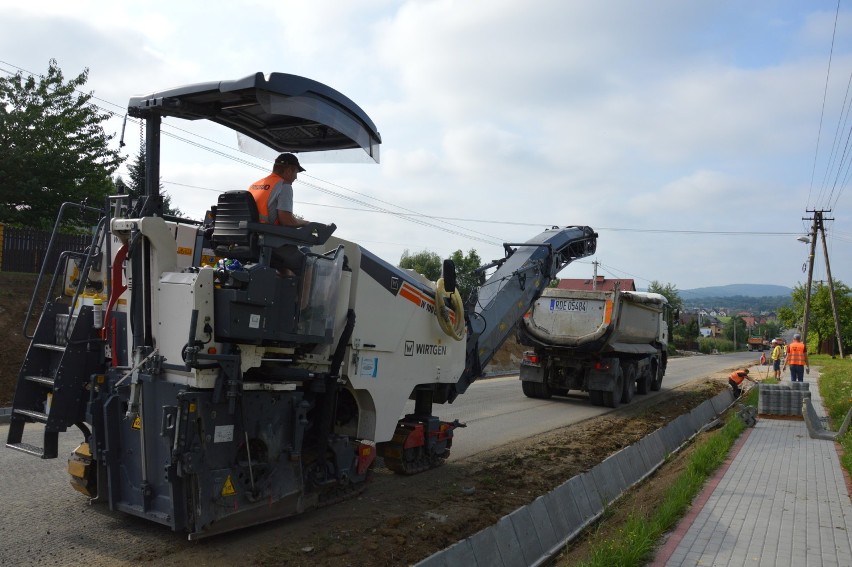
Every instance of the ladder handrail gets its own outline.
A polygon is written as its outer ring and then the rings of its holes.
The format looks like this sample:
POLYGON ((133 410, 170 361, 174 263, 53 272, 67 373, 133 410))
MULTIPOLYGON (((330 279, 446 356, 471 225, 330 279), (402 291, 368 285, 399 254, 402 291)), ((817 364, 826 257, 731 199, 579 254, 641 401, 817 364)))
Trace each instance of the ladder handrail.
MULTIPOLYGON (((79 203, 66 202, 61 205, 60 210, 57 216, 45 256, 34 289, 25 317, 22 329, 25 337, 29 339, 34 338, 27 332, 27 328, 30 322, 44 274, 54 246, 65 211, 69 208, 75 207, 82 211, 87 211, 96 212, 103 215, 104 210, 79 203)), ((99 234, 101 225, 104 221, 103 217, 89 247, 89 254, 90 256, 99 234)), ((51 286, 48 291, 52 290, 55 283, 56 277, 58 270, 56 270, 52 279, 51 286)), ((79 282, 78 284, 78 292, 75 296, 75 302, 79 292, 79 282)), ((84 281, 82 277, 80 282, 84 281)), ((60 258, 65 254, 63 253, 60 258)))

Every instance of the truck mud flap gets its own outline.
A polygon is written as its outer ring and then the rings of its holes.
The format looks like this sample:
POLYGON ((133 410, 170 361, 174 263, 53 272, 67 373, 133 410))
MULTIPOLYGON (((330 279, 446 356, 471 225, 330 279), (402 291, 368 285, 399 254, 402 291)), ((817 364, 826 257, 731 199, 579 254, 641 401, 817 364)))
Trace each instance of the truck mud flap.
POLYGON ((545 379, 545 369, 541 366, 527 365, 523 364, 520 366, 519 377, 521 381, 529 382, 544 383, 545 379))

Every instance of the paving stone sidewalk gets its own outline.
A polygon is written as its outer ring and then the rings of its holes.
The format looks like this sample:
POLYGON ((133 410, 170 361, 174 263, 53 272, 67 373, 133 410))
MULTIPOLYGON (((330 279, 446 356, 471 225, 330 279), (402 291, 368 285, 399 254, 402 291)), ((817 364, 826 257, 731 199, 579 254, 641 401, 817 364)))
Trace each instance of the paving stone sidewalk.
MULTIPOLYGON (((811 439, 803 421, 760 418, 743 443, 730 464, 696 501, 692 513, 688 514, 659 551, 652 566, 729 566, 745 565, 768 566, 852 566, 852 505, 834 441, 811 439)), ((813 370, 806 380, 811 382, 812 401, 819 415, 823 416, 824 412, 817 386, 817 373, 813 370)))

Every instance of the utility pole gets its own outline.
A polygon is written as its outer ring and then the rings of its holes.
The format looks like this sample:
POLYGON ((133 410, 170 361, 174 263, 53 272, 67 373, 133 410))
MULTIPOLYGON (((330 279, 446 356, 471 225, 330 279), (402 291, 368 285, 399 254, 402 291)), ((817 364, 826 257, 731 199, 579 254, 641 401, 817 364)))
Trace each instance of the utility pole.
POLYGON ((819 233, 822 237, 823 252, 825 258, 828 283, 836 336, 840 358, 844 358, 843 349, 833 283, 831 272, 824 226, 824 220, 834 220, 833 218, 824 218, 823 214, 832 210, 806 210, 814 214, 813 218, 803 218, 803 220, 813 220, 810 243, 810 251, 808 261, 809 265, 803 328, 802 336, 803 342, 807 341, 808 320, 809 316, 811 291, 813 278, 813 270, 816 242, 819 233))
POLYGON ((598 262, 597 261, 593 261, 594 270, 592 284, 592 290, 596 290, 598 269, 597 271, 598 266, 598 262))

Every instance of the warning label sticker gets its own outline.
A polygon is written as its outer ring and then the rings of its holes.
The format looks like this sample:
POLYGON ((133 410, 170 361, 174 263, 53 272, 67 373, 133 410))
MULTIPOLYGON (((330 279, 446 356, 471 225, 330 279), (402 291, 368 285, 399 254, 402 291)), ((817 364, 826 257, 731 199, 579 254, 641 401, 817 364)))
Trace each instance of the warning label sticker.
POLYGON ((231 479, 230 474, 226 479, 221 491, 221 496, 232 496, 236 494, 235 488, 231 479))
POLYGON ((132 428, 138 430, 142 429, 141 428, 141 419, 139 415, 137 415, 134 420, 132 424, 132 428))

